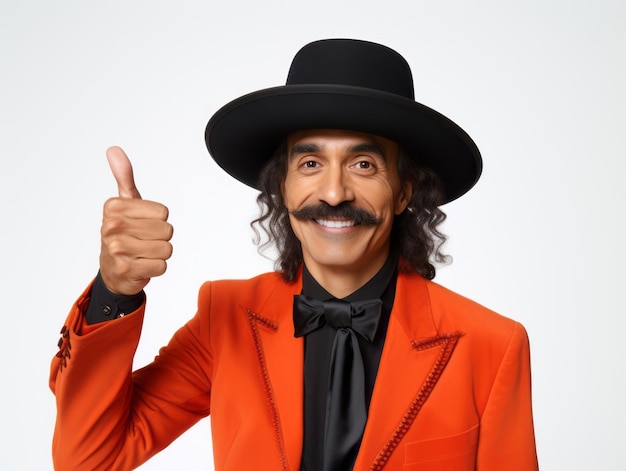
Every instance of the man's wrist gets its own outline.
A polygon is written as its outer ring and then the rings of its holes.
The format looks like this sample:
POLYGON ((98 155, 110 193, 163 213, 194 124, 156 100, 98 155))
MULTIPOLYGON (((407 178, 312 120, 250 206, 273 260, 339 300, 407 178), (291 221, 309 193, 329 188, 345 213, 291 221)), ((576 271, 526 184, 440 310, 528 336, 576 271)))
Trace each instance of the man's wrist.
POLYGON ((86 312, 86 320, 88 325, 99 323, 122 317, 127 314, 131 313, 140 307, 145 302, 145 293, 142 291, 134 295, 120 295, 113 293, 107 288, 102 279, 99 271, 92 285, 90 302, 86 312))

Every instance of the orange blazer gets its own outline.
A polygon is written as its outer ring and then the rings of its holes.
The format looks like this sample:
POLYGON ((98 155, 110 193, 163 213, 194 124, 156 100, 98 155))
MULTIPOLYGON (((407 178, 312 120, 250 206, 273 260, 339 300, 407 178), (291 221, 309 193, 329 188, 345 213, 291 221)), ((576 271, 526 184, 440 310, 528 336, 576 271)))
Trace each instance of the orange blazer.
MULTIPOLYGON (((292 318, 293 295, 301 292, 301 280, 288 284, 275 272, 248 280, 207 282, 201 287, 197 314, 178 331, 150 365, 131 373, 132 363, 141 330, 144 307, 123 318, 94 326, 85 325, 83 314, 88 301, 89 289, 77 300, 65 324, 59 351, 51 366, 50 386, 56 397, 58 412, 53 441, 53 457, 56 470, 126 470, 136 467, 163 448, 200 419, 211 414, 215 470, 262 470, 273 471, 299 470, 303 431, 303 340, 294 338, 292 318)), ((529 471, 538 469, 533 430, 528 338, 522 326, 417 275, 399 274, 396 295, 360 450, 354 470, 453 471, 529 471)))

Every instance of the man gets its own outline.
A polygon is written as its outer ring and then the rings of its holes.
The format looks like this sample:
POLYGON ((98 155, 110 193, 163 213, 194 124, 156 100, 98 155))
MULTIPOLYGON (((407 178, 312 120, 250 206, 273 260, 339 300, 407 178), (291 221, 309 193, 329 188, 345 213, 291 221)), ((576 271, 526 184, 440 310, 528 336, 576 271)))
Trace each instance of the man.
POLYGON ((64 326, 59 351, 52 364, 51 387, 57 396, 58 414, 53 444, 56 469, 134 469, 196 422, 211 413, 216 470, 322 470, 537 470, 532 419, 528 342, 522 326, 432 282, 443 238, 436 227, 445 217, 438 206, 462 195, 476 183, 481 171, 481 155, 468 135, 444 116, 414 101, 411 71, 401 55, 381 45, 355 40, 324 40, 306 45, 295 57, 285 86, 262 90, 230 102, 210 119, 205 138, 212 157, 233 177, 260 190, 261 215, 256 222, 278 248, 277 271, 248 280, 208 282, 201 288, 197 315, 176 333, 152 364, 130 373, 144 313, 144 287, 150 279, 163 273, 171 251, 167 209, 159 203, 143 201, 135 187, 129 160, 119 147, 106 152, 120 192, 105 204, 99 274, 75 304, 64 326))

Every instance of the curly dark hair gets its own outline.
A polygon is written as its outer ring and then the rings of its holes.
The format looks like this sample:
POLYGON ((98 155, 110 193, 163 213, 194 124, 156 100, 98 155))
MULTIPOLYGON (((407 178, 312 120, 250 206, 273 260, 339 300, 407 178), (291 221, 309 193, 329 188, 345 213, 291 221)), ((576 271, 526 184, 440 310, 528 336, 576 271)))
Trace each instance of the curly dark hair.
MULTIPOLYGON (((399 270, 405 272, 416 272, 429 280, 434 278, 436 273, 434 263, 447 263, 451 258, 440 251, 447 238, 439 229, 439 225, 445 221, 447 215, 439 208, 444 196, 439 178, 432 170, 419 166, 400 148, 398 158, 398 170, 402 180, 412 183, 413 193, 406 209, 394 219, 391 235, 391 250, 399 259, 399 270)), ((286 177, 288 161, 287 154, 287 145, 284 141, 263 168, 259 177, 259 188, 261 192, 257 198, 261 215, 250 223, 255 235, 255 242, 259 247, 260 253, 272 246, 276 248, 278 256, 275 262, 275 269, 280 272, 286 281, 294 281, 303 260, 301 245, 291 227, 288 211, 284 204, 282 194, 282 185, 286 177)))

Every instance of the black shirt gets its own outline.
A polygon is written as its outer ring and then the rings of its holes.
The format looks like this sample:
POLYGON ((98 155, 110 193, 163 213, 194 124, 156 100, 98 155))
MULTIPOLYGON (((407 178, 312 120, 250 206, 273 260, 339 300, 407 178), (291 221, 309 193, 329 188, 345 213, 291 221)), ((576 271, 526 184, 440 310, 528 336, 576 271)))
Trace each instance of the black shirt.
MULTIPOLYGON (((323 469, 325 419, 330 364, 332 347, 336 330, 327 324, 305 336, 304 371, 304 437, 301 470, 312 471, 323 469)), ((366 406, 369 406, 387 330, 389 318, 394 300, 397 274, 395 260, 392 256, 371 280, 343 300, 350 302, 379 298, 383 301, 377 332, 372 343, 358 334, 359 347, 364 361, 366 406)), ((303 287, 302 294, 323 301, 334 299, 312 276, 304 266, 303 271, 303 287)))

